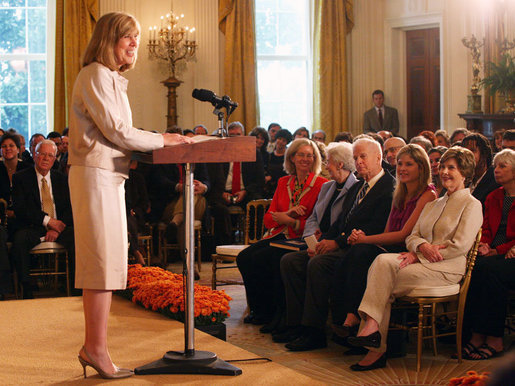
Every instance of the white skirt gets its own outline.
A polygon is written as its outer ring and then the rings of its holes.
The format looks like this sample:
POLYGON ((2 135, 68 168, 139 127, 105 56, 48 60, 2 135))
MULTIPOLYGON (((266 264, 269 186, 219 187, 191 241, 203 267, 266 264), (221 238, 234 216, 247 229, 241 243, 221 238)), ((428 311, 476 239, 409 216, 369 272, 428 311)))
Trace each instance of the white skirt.
POLYGON ((94 167, 71 166, 69 176, 69 182, 74 224, 76 270, 75 275, 75 288, 102 290, 110 290, 125 289, 127 284, 128 240, 124 184, 125 178, 120 174, 94 167))

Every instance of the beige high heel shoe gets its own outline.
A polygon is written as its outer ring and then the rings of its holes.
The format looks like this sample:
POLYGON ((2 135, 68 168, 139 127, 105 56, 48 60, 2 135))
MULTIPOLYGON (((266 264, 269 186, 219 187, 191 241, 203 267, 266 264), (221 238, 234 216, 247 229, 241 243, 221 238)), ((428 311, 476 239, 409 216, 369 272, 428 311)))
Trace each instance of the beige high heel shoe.
POLYGON ((113 379, 130 377, 134 374, 133 370, 121 368, 115 366, 116 370, 114 373, 107 373, 100 368, 91 358, 83 345, 82 349, 84 353, 88 359, 87 360, 82 357, 79 351, 78 359, 83 368, 84 378, 87 378, 86 367, 89 366, 96 370, 101 377, 105 379, 113 379))

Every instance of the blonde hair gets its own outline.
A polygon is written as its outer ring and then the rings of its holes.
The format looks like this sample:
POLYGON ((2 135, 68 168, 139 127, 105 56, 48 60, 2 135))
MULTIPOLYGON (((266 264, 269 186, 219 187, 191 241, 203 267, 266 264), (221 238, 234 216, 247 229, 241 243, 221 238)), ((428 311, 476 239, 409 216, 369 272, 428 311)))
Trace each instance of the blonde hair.
POLYGON ((311 171, 312 172, 317 175, 321 172, 321 163, 322 165, 321 156, 319 150, 315 142, 306 138, 300 138, 293 141, 287 149, 285 154, 284 161, 284 169, 288 174, 292 175, 296 174, 296 170, 295 165, 292 159, 295 155, 300 147, 307 145, 310 146, 313 150, 314 159, 311 171))
POLYGON ((135 31, 139 34, 141 30, 138 21, 132 15, 121 12, 114 12, 103 15, 97 22, 94 31, 83 56, 82 65, 84 67, 96 61, 114 71, 124 72, 134 67, 137 57, 137 50, 135 53, 134 61, 130 64, 125 64, 121 66, 117 65, 117 60, 115 52, 115 48, 119 40, 128 33, 135 31))
MULTIPOLYGON (((400 149, 396 157, 398 163, 400 158, 405 155, 411 157, 418 166, 419 170, 419 174, 417 187, 414 198, 424 191, 431 182, 431 170, 429 157, 424 149, 419 144, 408 144, 400 149)), ((395 190, 393 196, 393 206, 399 209, 404 208, 408 192, 407 189, 406 184, 401 182, 398 175, 395 190)))

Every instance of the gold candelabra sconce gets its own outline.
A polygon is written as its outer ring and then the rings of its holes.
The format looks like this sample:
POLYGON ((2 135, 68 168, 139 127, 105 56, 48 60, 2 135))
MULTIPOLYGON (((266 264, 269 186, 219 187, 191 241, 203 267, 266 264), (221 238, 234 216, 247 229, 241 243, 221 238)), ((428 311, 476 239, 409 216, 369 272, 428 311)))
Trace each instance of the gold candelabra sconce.
POLYGON ((468 102, 467 113, 482 113, 481 106, 481 96, 479 92, 481 85, 481 79, 479 75, 481 67, 480 57, 481 55, 480 48, 484 46, 484 39, 481 41, 477 39, 473 34, 470 39, 464 38, 461 40, 465 47, 469 48, 471 50, 472 60, 472 72, 473 76, 471 88, 470 90, 471 94, 467 96, 468 102))
POLYGON ((198 45, 195 40, 196 31, 195 27, 181 26, 185 14, 177 15, 172 11, 164 16, 160 16, 160 26, 149 27, 149 35, 147 47, 150 59, 166 62, 168 66, 169 77, 161 82, 168 90, 167 96, 168 102, 167 115, 167 127, 177 125, 177 96, 176 89, 183 82, 176 77, 177 64, 182 61, 190 61, 194 56, 198 45))

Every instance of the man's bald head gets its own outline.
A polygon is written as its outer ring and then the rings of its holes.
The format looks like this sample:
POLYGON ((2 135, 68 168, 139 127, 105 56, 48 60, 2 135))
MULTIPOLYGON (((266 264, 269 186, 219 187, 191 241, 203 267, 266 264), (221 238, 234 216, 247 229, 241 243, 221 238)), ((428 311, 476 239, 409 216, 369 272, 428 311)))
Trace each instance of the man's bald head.
POLYGON ((396 166, 396 158, 397 154, 400 150, 400 149, 406 145, 405 141, 401 138, 397 137, 393 137, 388 139, 384 142, 384 154, 387 162, 392 166, 396 166))

